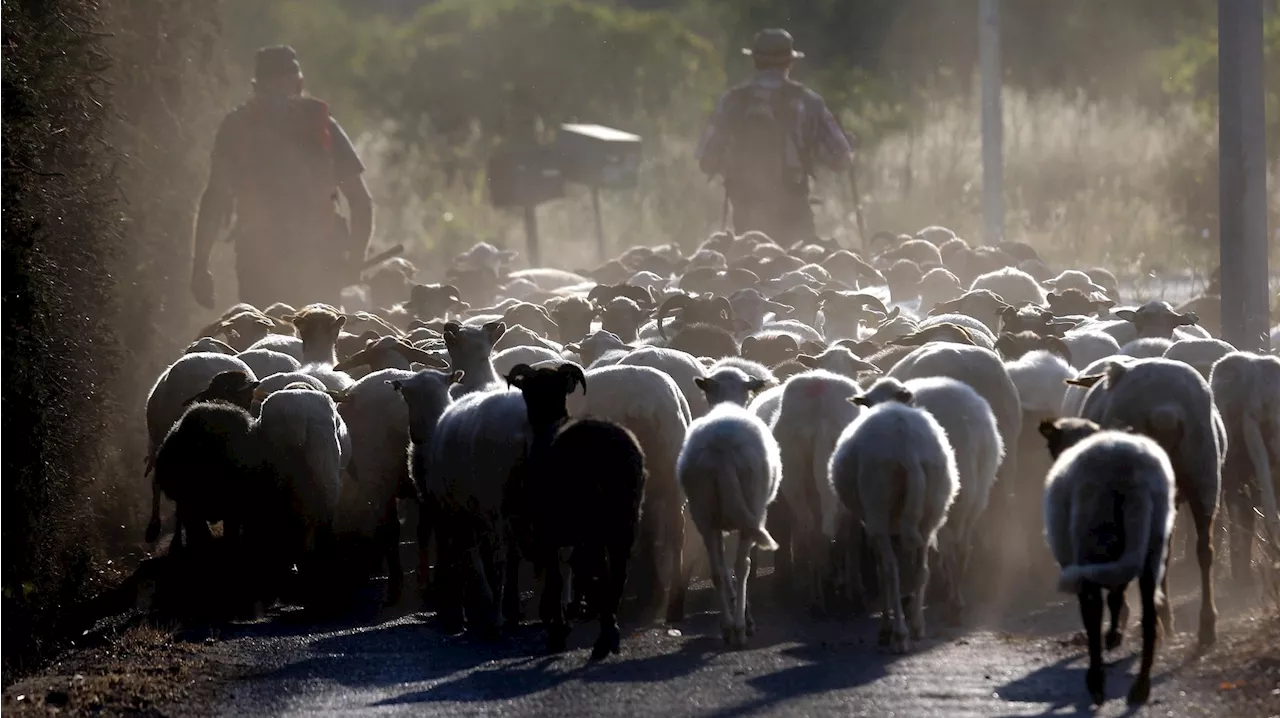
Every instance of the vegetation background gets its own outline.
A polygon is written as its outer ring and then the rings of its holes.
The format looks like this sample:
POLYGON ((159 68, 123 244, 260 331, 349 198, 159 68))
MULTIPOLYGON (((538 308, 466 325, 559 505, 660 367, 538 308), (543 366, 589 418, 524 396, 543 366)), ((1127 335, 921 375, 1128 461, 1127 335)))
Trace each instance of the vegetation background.
MULTIPOLYGON (((785 26, 806 53, 794 75, 820 92, 858 142, 862 198, 871 230, 906 231, 941 223, 975 239, 979 234, 981 184, 976 93, 977 0, 209 0, 3 0, 3 208, 4 316, 3 663, 6 684, 84 626, 98 597, 139 559, 149 488, 142 477, 143 401, 153 380, 205 320, 189 299, 190 233, 217 121, 246 95, 253 50, 284 42, 298 49, 310 91, 328 102, 362 151, 378 210, 377 244, 405 243, 426 277, 449 256, 480 239, 520 247, 520 218, 489 207, 484 179, 486 158, 505 141, 551 136, 562 121, 597 122, 645 137, 641 187, 604 196, 605 227, 613 247, 674 241, 691 247, 720 221, 721 195, 696 170, 692 151, 716 95, 751 71, 740 50, 762 26, 785 26)), ((1217 253, 1215 0, 1127 0, 1107 3, 1003 2, 1007 235, 1036 245, 1052 262, 1107 265, 1130 278, 1189 271, 1203 278, 1217 253)), ((548 257, 589 257, 593 231, 586 195, 576 192, 539 210, 548 257)), ((1280 0, 1267 0, 1266 47, 1268 164, 1273 189, 1280 166, 1280 0)), ((848 236, 849 188, 830 176, 819 184, 822 233, 848 236)), ((220 249, 219 289, 224 300, 233 295, 228 252, 220 249)), ((1270 192, 1270 227, 1280 227, 1280 200, 1270 192)))

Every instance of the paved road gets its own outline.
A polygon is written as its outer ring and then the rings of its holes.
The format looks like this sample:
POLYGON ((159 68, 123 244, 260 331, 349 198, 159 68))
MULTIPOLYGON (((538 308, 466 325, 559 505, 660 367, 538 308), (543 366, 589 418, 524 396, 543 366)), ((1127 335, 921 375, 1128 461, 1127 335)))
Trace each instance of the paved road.
MULTIPOLYGON (((222 632, 223 646, 249 669, 249 677, 232 685, 222 715, 489 716, 707 716, 717 718, 764 715, 811 716, 1020 716, 1092 714, 1083 685, 1084 650, 1074 639, 1079 627, 1075 604, 1060 602, 996 622, 996 627, 964 633, 939 631, 904 658, 887 655, 875 646, 874 621, 828 622, 789 619, 777 611, 757 610, 758 631, 749 650, 735 652, 724 649, 713 613, 694 614, 674 636, 664 628, 647 629, 624 639, 622 655, 588 666, 587 653, 595 634, 595 624, 579 625, 570 638, 571 652, 554 657, 541 654, 541 634, 535 625, 523 626, 497 646, 438 633, 427 614, 414 614, 321 627, 281 618, 222 632)), ((1217 699, 1180 682, 1176 664, 1187 659, 1190 637, 1183 633, 1158 656, 1152 702, 1136 715, 1175 716, 1225 715, 1217 699)), ((1124 698, 1137 662, 1132 633, 1109 670, 1108 703, 1097 715, 1127 715, 1124 698)), ((1178 619, 1184 628, 1193 625, 1194 602, 1179 601, 1178 619)))

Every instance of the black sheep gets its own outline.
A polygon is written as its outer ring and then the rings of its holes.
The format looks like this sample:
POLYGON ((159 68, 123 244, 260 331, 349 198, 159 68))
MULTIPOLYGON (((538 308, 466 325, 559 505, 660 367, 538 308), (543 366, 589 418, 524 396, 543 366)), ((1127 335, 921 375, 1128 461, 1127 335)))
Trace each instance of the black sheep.
POLYGON ((563 579, 557 550, 572 547, 575 575, 598 578, 598 592, 589 598, 598 612, 600 630, 591 655, 593 661, 619 651, 621 639, 616 617, 625 587, 628 563, 638 528, 646 474, 644 454, 632 433, 614 422, 588 418, 568 419, 566 397, 580 384, 586 392, 586 380, 580 367, 570 364, 554 369, 516 365, 506 377, 508 383, 522 390, 534 439, 523 464, 513 472, 507 495, 508 521, 526 556, 532 559, 545 579, 539 613, 548 630, 548 649, 554 652, 564 650, 569 629, 562 600, 563 579))

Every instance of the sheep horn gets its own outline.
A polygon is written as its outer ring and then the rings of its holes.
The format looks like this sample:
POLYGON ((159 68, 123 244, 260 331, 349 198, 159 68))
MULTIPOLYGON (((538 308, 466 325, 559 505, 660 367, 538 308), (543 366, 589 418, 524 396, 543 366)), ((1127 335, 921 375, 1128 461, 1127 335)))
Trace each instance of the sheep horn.
POLYGON ((445 284, 439 286, 440 289, 446 291, 445 297, 446 296, 452 299, 460 301, 461 299, 460 292, 457 287, 451 284, 445 284))
POLYGON ((734 318, 734 312, 731 304, 727 298, 723 296, 719 296, 710 299, 712 306, 719 310, 721 316, 725 319, 730 319, 734 318))
POLYGON ((198 340, 204 338, 216 338, 217 335, 224 332, 229 326, 226 320, 219 319, 199 330, 199 335, 194 339, 198 340))
POLYGON ((887 308, 879 299, 872 295, 863 293, 854 294, 854 298, 858 299, 864 307, 871 306, 884 315, 886 315, 890 312, 887 308))
POLYGON ((365 348, 338 362, 333 367, 333 371, 338 371, 345 372, 357 367, 364 366, 371 366, 371 351, 376 344, 371 343, 365 348))
POLYGON ((687 309, 691 298, 687 295, 683 294, 677 294, 667 299, 660 307, 657 318, 657 325, 660 335, 664 340, 667 339, 663 325, 663 320, 672 309, 687 309))
POLYGON ((564 363, 558 369, 559 374, 566 375, 569 379, 569 385, 566 393, 572 393, 577 384, 581 384, 585 395, 587 388, 587 384, 585 376, 581 368, 577 364, 571 363, 564 363))
POLYGON ((450 366, 447 362, 432 354, 399 339, 395 342, 394 350, 407 360, 411 362, 417 362, 432 367, 440 369, 446 369, 450 366))
POLYGON ((587 296, 588 301, 598 304, 602 304, 613 298, 614 294, 614 289, 611 285, 598 284, 590 290, 587 296))

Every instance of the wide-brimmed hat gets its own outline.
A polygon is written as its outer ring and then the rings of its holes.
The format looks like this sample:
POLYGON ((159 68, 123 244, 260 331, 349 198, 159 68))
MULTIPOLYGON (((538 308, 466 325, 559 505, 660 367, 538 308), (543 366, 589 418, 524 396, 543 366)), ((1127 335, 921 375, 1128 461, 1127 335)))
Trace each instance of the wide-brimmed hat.
POLYGON ((294 77, 300 75, 301 71, 295 50, 291 47, 286 45, 278 45, 260 48, 257 52, 255 58, 255 79, 294 77))
POLYGON ((741 48, 744 55, 775 59, 790 58, 804 58, 804 53, 794 49, 794 41, 792 35, 784 29, 778 28, 769 28, 756 33, 750 48, 741 48))

